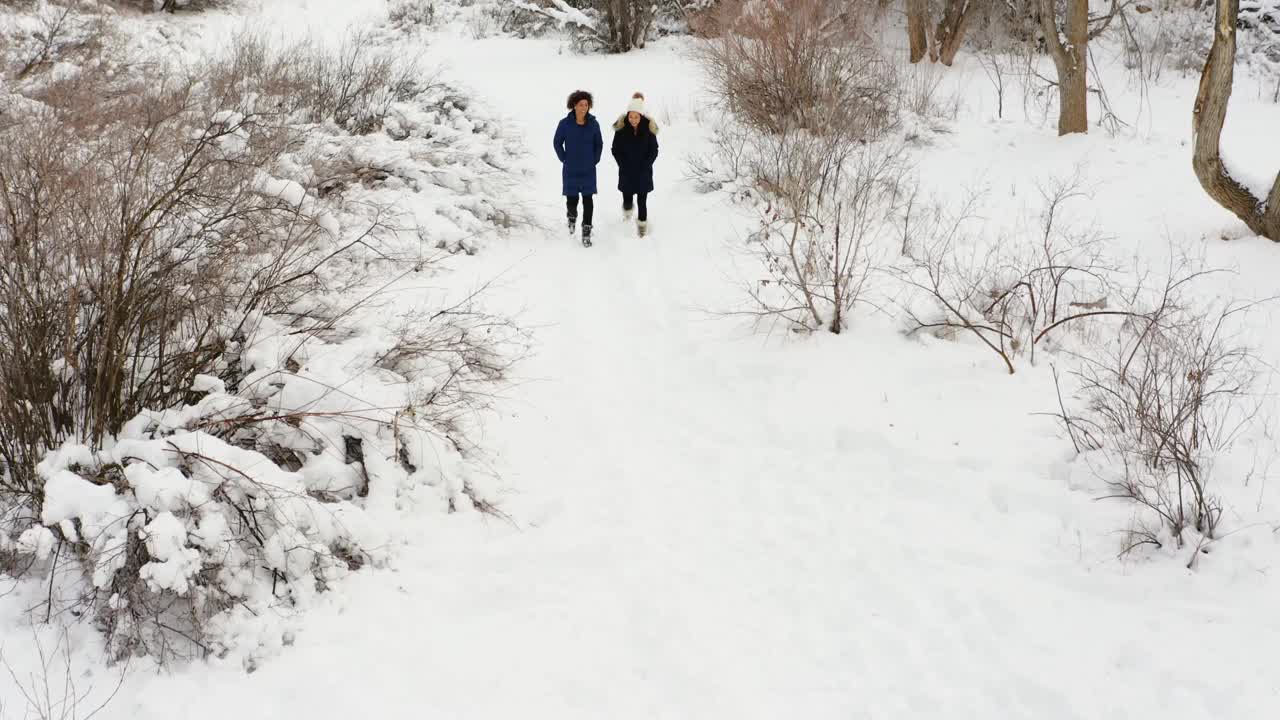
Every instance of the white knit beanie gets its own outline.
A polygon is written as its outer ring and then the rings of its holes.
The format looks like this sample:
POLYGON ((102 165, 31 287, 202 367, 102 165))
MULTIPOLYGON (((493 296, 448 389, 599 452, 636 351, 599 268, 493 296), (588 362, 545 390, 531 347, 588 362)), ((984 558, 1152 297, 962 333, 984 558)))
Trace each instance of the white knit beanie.
POLYGON ((627 107, 627 113, 635 112, 647 117, 644 101, 644 95, 637 91, 627 107))

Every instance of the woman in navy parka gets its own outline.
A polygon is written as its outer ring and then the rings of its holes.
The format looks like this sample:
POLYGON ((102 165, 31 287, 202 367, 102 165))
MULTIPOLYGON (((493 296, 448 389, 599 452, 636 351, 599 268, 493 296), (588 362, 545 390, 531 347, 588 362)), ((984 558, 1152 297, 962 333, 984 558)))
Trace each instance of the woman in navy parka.
POLYGON ((583 216, 582 241, 585 246, 590 246, 593 211, 593 195, 597 193, 596 166, 602 157, 603 143, 600 127, 595 117, 589 112, 593 104, 593 98, 589 92, 578 90, 569 96, 567 104, 570 113, 558 124, 554 138, 555 150, 562 164, 562 191, 566 198, 567 217, 570 236, 575 232, 579 194, 582 196, 583 216))

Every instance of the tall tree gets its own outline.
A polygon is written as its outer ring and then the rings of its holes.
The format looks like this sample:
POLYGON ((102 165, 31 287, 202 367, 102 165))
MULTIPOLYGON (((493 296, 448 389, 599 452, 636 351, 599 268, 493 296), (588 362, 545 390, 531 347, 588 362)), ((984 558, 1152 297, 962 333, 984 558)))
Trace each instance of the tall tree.
POLYGON ((943 15, 931 37, 929 31, 930 15, 929 0, 906 0, 907 28, 910 46, 910 59, 912 63, 919 63, 927 54, 931 62, 941 62, 947 66, 951 65, 962 44, 973 9, 979 0, 943 0, 943 15))
POLYGON ((910 46, 910 63, 919 63, 928 52, 931 61, 937 61, 937 56, 930 41, 928 29, 929 17, 928 0, 907 0, 906 5, 908 23, 907 28, 910 46))
POLYGON ((934 35, 934 41, 936 48, 933 56, 935 60, 940 60, 944 65, 951 66, 961 46, 976 0, 946 0, 943 12, 943 16, 934 35))
POLYGON ((1088 93, 1087 76, 1088 42, 1104 32, 1121 10, 1120 0, 1111 0, 1109 13, 1095 18, 1089 17, 1089 0, 1035 0, 1047 51, 1054 63, 1058 79, 1059 101, 1059 116, 1058 131, 1060 136, 1072 133, 1088 133, 1087 97, 1088 93), (1064 18, 1061 28, 1058 20, 1060 13, 1064 18), (1063 12, 1059 12, 1058 3, 1064 6, 1063 12))
POLYGON ((653 4, 644 0, 596 0, 597 5, 605 17, 608 49, 612 52, 625 52, 631 49, 645 47, 647 36, 653 20, 653 4))
POLYGON ((1200 184, 1214 201, 1237 216, 1254 232, 1275 241, 1280 241, 1280 173, 1276 177, 1266 198, 1260 198, 1232 176, 1224 164, 1220 152, 1220 141, 1233 84, 1237 23, 1239 12, 1239 0, 1217 0, 1215 9, 1214 40, 1202 74, 1193 113, 1193 167, 1200 184))
POLYGON ((1058 135, 1088 132, 1087 98, 1088 10, 1088 0, 1065 0, 1065 28, 1059 29, 1054 0, 1038 0, 1040 20, 1048 52, 1054 63, 1058 78, 1059 104, 1058 135))

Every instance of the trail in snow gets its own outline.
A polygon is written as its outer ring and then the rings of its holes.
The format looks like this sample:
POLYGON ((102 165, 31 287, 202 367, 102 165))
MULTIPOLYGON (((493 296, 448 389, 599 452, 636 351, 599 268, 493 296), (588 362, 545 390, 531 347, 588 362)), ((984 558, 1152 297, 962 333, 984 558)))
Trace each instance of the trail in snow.
POLYGON ((718 197, 697 196, 682 178, 683 160, 712 130, 693 123, 698 82, 669 43, 624 58, 556 55, 553 42, 441 40, 429 52, 461 71, 484 100, 504 108, 535 153, 529 194, 548 230, 492 244, 475 268, 477 282, 510 267, 492 300, 497 310, 528 307, 524 321, 537 328, 538 350, 483 440, 510 490, 502 506, 517 526, 472 517, 425 521, 393 572, 358 573, 328 607, 312 612, 294 647, 249 676, 230 666, 133 679, 103 718, 167 718, 636 718, 1085 717, 1262 718, 1279 705, 1272 664, 1239 649, 1276 646, 1280 632, 1254 594, 1186 577, 1173 566, 1124 577, 1097 548, 1096 527, 1079 524, 1098 510, 1052 473, 1065 448, 1038 413, 1050 390, 1040 375, 1009 377, 958 345, 909 343, 876 327, 794 343, 764 340, 700 312, 734 303, 725 246, 741 223, 718 197), (594 249, 565 237, 551 134, 569 91, 594 90, 604 132, 635 89, 674 113, 664 118, 648 239, 622 224, 611 158, 601 161, 594 249))

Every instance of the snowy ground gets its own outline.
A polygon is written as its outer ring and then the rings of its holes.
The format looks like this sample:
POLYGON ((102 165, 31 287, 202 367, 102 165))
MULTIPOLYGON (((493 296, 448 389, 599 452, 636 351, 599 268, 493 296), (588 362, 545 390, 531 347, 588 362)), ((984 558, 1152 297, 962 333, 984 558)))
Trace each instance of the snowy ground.
MULTIPOLYGON (((744 270, 730 249, 749 220, 716 195, 698 195, 683 177, 685 156, 705 147, 697 77, 675 40, 623 57, 581 57, 550 41, 440 37, 426 50, 527 137, 533 173, 525 189, 547 230, 522 233, 458 262, 452 282, 464 287, 503 277, 489 298, 491 311, 520 311, 538 346, 481 437, 506 488, 501 507, 513 522, 467 514, 404 522, 409 539, 390 571, 359 572, 304 618, 293 645, 249 675, 232 660, 160 675, 133 673, 99 720, 266 718, 780 718, 1270 718, 1280 713, 1280 678, 1268 653, 1280 644, 1274 525, 1247 522, 1193 573, 1174 557, 1122 563, 1114 558, 1128 509, 1103 503, 1063 466, 1070 447, 1040 413, 1053 410, 1053 384, 1044 367, 1010 377, 972 346, 903 340, 888 324, 864 318, 842 337, 766 338, 709 312, 739 303, 735 280, 744 270), (551 134, 569 90, 593 89, 602 125, 612 122, 634 90, 644 90, 663 125, 649 238, 640 240, 621 221, 611 161, 601 163, 596 246, 588 251, 564 236, 551 134)), ((1123 137, 1058 138, 1016 115, 1001 123, 976 98, 922 163, 940 187, 984 178, 1005 211, 1029 203, 1029 182, 1086 163, 1099 219, 1118 247, 1165 252, 1171 243, 1202 248, 1212 264, 1241 266, 1232 292, 1243 297, 1273 295, 1280 249, 1260 239, 1220 242, 1237 224, 1202 196, 1189 169, 1189 81, 1159 91, 1151 125, 1123 137)), ((1277 107, 1247 102, 1228 127, 1260 169, 1280 167, 1274 144, 1250 145, 1280 123, 1277 107)), ((1260 519, 1280 517, 1262 479, 1242 493, 1259 501, 1241 512, 1260 519)), ((1260 333, 1265 359, 1280 363, 1280 340, 1260 333)), ((986 89, 975 67, 967 77, 975 97, 986 89)), ((109 690, 110 670, 81 681, 109 690)))

